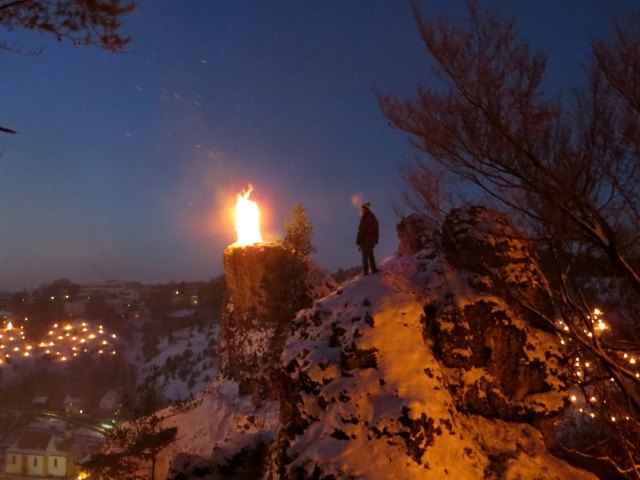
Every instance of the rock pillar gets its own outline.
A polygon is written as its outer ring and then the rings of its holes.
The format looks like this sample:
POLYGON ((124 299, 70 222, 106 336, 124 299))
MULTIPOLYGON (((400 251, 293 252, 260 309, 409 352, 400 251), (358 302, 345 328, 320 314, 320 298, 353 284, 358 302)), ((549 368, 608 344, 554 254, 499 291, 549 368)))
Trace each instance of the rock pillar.
POLYGON ((219 376, 239 382, 241 393, 257 395, 259 399, 268 396, 269 377, 279 357, 291 321, 298 310, 310 306, 307 262, 281 246, 274 244, 263 243, 244 247, 230 247, 224 252, 223 261, 227 285, 228 296, 221 322, 221 335, 219 347, 219 376))
POLYGON ((289 253, 279 245, 263 243, 244 247, 228 247, 223 254, 223 263, 227 286, 228 298, 228 304, 232 305, 237 320, 241 321, 248 318, 263 317, 266 295, 263 283, 266 271, 275 257, 280 257, 289 253))

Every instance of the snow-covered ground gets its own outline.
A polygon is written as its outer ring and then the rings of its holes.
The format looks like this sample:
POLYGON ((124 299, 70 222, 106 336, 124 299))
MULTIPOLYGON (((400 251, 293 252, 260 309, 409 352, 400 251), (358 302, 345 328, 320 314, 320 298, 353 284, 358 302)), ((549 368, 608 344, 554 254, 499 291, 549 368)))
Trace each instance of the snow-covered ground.
MULTIPOLYGON (((253 447, 259 442, 271 443, 278 422, 279 406, 277 402, 267 401, 256 407, 252 402, 251 397, 239 395, 237 382, 213 381, 196 397, 196 407, 174 416, 164 411, 169 417, 165 422, 165 427, 178 426, 177 440, 162 452, 157 467, 158 478, 164 478, 171 466, 174 472, 194 471, 200 468, 204 470, 215 464, 223 464, 243 449, 253 447)), ((211 475, 202 475, 200 478, 216 478, 211 475)))

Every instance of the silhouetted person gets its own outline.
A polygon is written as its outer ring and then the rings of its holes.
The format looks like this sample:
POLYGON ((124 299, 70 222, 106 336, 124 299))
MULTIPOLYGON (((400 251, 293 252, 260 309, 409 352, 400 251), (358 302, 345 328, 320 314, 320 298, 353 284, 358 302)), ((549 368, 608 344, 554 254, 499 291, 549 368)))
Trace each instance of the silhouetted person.
POLYGON ((359 247, 362 254, 363 274, 368 275, 370 271, 374 273, 378 272, 374 256, 374 247, 378 242, 379 232, 377 219, 370 209, 370 203, 364 203, 360 209, 361 217, 359 225, 356 243, 359 247))

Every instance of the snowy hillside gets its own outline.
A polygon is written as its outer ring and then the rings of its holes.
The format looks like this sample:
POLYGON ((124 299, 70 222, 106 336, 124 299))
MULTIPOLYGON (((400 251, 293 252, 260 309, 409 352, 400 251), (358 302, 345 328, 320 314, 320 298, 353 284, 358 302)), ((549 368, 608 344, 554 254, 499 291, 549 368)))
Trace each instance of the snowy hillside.
POLYGON ((157 467, 157 478, 187 479, 192 478, 216 478, 216 467, 227 463, 244 449, 254 448, 260 442, 269 445, 272 441, 278 420, 279 408, 277 402, 266 402, 257 407, 253 404, 250 397, 239 395, 237 382, 214 381, 210 383, 203 392, 197 396, 197 406, 189 411, 169 418, 164 426, 178 426, 178 439, 163 452, 157 467))
POLYGON ((160 337, 157 342, 156 348, 159 353, 143 365, 140 374, 141 379, 156 369, 160 372, 160 382, 164 384, 164 392, 167 399, 173 401, 187 398, 199 392, 217 376, 217 361, 215 353, 219 331, 219 325, 213 324, 205 326, 195 326, 182 329, 160 337))

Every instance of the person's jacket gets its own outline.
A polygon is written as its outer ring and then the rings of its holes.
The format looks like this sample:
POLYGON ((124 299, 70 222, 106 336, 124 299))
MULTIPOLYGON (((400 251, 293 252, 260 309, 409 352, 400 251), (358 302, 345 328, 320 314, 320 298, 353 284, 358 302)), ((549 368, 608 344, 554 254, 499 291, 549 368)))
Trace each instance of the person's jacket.
POLYGON ((372 248, 378 243, 378 238, 379 234, 378 229, 378 222, 375 216, 368 208, 362 215, 359 224, 356 244, 361 247, 372 248))

